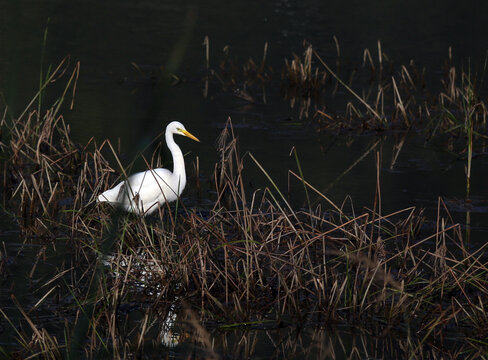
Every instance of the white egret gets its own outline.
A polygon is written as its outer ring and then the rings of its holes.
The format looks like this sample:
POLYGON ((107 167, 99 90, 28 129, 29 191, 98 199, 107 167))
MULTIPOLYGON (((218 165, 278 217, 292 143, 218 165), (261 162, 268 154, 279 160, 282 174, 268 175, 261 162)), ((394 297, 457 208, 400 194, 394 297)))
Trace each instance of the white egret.
POLYGON ((98 196, 98 202, 107 202, 113 205, 118 206, 129 212, 134 212, 145 216, 155 212, 162 204, 176 200, 181 194, 185 187, 186 183, 186 176, 184 158, 181 150, 174 140, 173 135, 176 134, 185 136, 199 142, 199 140, 185 129, 184 125, 177 121, 173 121, 167 125, 165 133, 165 138, 167 146, 171 152, 173 159, 173 172, 164 168, 151 169, 146 171, 133 174, 113 188, 106 191, 98 196))

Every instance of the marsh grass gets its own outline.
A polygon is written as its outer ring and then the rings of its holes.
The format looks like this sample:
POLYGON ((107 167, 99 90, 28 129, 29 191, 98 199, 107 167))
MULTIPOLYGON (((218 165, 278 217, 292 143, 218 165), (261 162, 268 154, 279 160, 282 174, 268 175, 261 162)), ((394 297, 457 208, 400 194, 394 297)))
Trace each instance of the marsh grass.
POLYGON ((236 58, 231 55, 230 47, 226 45, 223 50, 215 65, 212 66, 210 46, 210 39, 206 36, 203 43, 205 50, 205 71, 203 96, 207 98, 209 91, 209 86, 215 84, 225 92, 230 92, 237 98, 247 103, 257 103, 260 99, 265 105, 267 102, 266 89, 274 72, 273 68, 267 64, 268 50, 268 42, 264 43, 262 56, 260 60, 255 60, 250 56, 242 65, 236 58))
MULTIPOLYGON (((486 66, 477 74, 473 74, 470 69, 456 67, 453 62, 451 49, 449 49, 449 57, 440 84, 427 84, 425 69, 419 69, 412 59, 408 64, 394 65, 382 51, 381 44, 378 41, 378 55, 375 61, 371 50, 365 49, 361 71, 354 73, 348 84, 341 79, 341 75, 334 72, 315 50, 313 59, 320 65, 336 80, 337 84, 358 101, 347 103, 346 110, 333 115, 317 107, 315 119, 326 130, 342 129, 369 130, 410 129, 423 131, 427 139, 448 133, 456 137, 461 136, 471 127, 478 138, 483 138, 486 131, 486 118, 488 113, 481 94, 484 90, 482 86, 486 66)), ((317 91, 323 92, 328 88, 324 88, 317 91)))
POLYGON ((281 82, 281 95, 291 107, 297 109, 299 119, 308 119, 320 131, 376 131, 413 129, 424 133, 427 140, 446 133, 456 137, 463 136, 472 125, 474 138, 485 138, 488 112, 483 96, 483 82, 487 61, 479 72, 473 72, 470 66, 455 66, 451 48, 448 58, 442 68, 442 77, 438 83, 428 82, 425 69, 418 66, 413 59, 407 64, 396 64, 388 57, 379 40, 376 49, 364 49, 362 63, 346 68, 342 63, 341 53, 338 39, 334 37, 336 52, 335 69, 331 67, 322 54, 305 41, 303 54, 291 54, 291 58, 285 58, 280 79, 266 61, 270 57, 267 43, 264 48, 263 58, 259 65, 250 57, 246 63, 230 55, 229 46, 225 47, 222 55, 215 56, 218 67, 212 67, 210 60, 210 41, 207 36, 204 41, 205 51, 205 98, 209 93, 209 84, 214 84, 213 91, 231 92, 250 103, 257 103, 256 94, 262 94, 264 104, 267 87, 274 83, 281 82))
MULTIPOLYGON (((16 332, 20 355, 52 358, 80 356, 95 357, 103 351, 117 358, 128 358, 160 345, 169 325, 166 320, 178 311, 181 330, 174 330, 180 342, 194 342, 205 358, 219 358, 218 350, 209 333, 224 334, 223 349, 228 349, 225 338, 229 331, 257 327, 316 328, 317 356, 336 351, 322 342, 324 324, 364 324, 385 335, 392 331, 401 332, 402 340, 390 351, 413 358, 436 357, 455 357, 458 353, 475 358, 486 352, 488 285, 486 246, 475 248, 466 246, 460 225, 453 221, 442 199, 438 199, 438 211, 433 230, 426 227, 422 211, 413 207, 385 214, 381 206, 380 154, 377 153, 377 185, 373 209, 355 209, 351 200, 338 206, 304 179, 301 171, 289 174, 307 194, 320 199, 318 206, 309 201, 306 209, 294 208, 253 153, 240 154, 238 139, 229 120, 218 141, 220 158, 209 181, 215 194, 209 206, 191 209, 180 199, 177 206, 165 205, 152 219, 122 214, 116 210, 93 202, 98 194, 126 176, 127 172, 109 140, 97 145, 93 139, 82 147, 71 140, 68 126, 58 111, 68 90, 74 88, 78 67, 74 67, 61 98, 42 114, 30 106, 22 115, 11 122, 2 121, 2 155, 5 210, 18 225, 25 242, 42 240, 45 248, 56 252, 62 242, 69 253, 53 275, 40 285, 42 295, 37 303, 67 304, 56 307, 66 319, 62 338, 48 330, 48 326, 35 320, 41 311, 37 306, 12 301, 22 316, 18 324, 2 309, 2 316, 16 332), (252 165, 263 173, 263 189, 248 194, 245 169, 252 165), (456 336, 456 345, 445 339, 456 336)), ((244 334, 247 346, 236 350, 245 357, 254 352, 252 334, 244 334)), ((300 349, 300 340, 289 340, 280 346, 283 352, 300 349)), ((35 278, 37 269, 34 265, 30 278, 35 278)))
POLYGON ((307 44, 306 49, 303 55, 303 59, 294 53, 292 60, 285 59, 285 65, 282 71, 282 80, 287 84, 281 87, 284 98, 289 101, 291 109, 296 106, 300 109, 299 118, 303 117, 307 118, 310 112, 310 108, 312 101, 318 102, 320 99, 321 91, 325 86, 327 78, 326 70, 320 69, 313 64, 314 52, 311 44, 307 44))

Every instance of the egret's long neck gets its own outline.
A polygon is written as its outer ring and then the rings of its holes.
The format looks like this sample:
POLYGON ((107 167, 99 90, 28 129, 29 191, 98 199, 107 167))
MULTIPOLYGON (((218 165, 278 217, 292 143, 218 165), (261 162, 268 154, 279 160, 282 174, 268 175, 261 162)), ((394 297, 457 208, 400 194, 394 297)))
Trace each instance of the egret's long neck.
POLYGON ((165 136, 167 147, 171 151, 173 159, 173 175, 177 181, 176 185, 180 187, 174 191, 179 190, 180 194, 186 184, 186 174, 185 169, 184 158, 181 150, 179 146, 175 142, 172 133, 166 131, 165 136))

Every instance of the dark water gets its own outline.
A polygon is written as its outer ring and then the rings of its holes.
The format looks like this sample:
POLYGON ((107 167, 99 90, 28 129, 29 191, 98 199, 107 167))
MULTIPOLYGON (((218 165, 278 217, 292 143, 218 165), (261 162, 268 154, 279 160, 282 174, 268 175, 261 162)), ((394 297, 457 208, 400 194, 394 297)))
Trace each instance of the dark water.
MULTIPOLYGON (((428 143, 415 134, 394 134, 381 138, 374 134, 359 136, 317 134, 309 119, 299 119, 297 108, 292 110, 276 89, 268 91, 267 103, 248 104, 214 86, 210 90, 208 98, 202 97, 205 59, 202 43, 205 35, 210 36, 210 66, 216 68, 224 47, 229 44, 232 57, 242 64, 250 56, 258 60, 262 57, 264 42, 269 43, 268 64, 279 74, 285 59, 303 52, 302 40, 309 40, 327 61, 336 61, 336 49, 333 36, 339 40, 342 66, 345 72, 360 65, 365 47, 376 53, 377 40, 381 40, 383 50, 395 64, 406 63, 412 59, 426 70, 428 84, 434 88, 439 87, 441 68, 452 45, 454 62, 481 69, 488 47, 486 18, 488 3, 480 1, 412 1, 408 2, 316 1, 179 1, 86 1, 82 2, 50 1, 0 1, 0 88, 2 107, 6 102, 13 117, 20 114, 39 87, 44 31, 48 31, 43 66, 56 65, 69 53, 72 62, 81 61, 81 70, 73 110, 62 111, 76 141, 84 142, 91 138, 121 140, 128 161, 172 120, 178 120, 202 140, 201 144, 182 141, 182 147, 200 158, 202 175, 210 175, 216 158, 215 140, 230 115, 239 138, 242 152, 251 151, 283 188, 288 187, 287 169, 296 169, 295 158, 288 156, 292 147, 296 147, 306 179, 338 203, 350 194, 357 207, 372 206, 376 181, 375 152, 381 150, 382 158, 381 181, 384 213, 413 205, 427 208, 427 213, 435 214, 438 196, 445 197, 456 219, 465 223, 466 210, 470 210, 473 241, 483 243, 487 232, 488 189, 485 184, 488 173, 488 163, 482 155, 473 162, 472 189, 473 202, 467 208, 462 200, 465 195, 464 162, 446 151, 442 141, 428 143), (132 64, 137 64, 145 74, 157 73, 162 66, 184 80, 180 85, 168 87, 160 80, 149 80, 138 72, 132 64), (342 174, 378 141, 376 147, 347 173, 342 174), (405 143, 395 160, 395 148, 405 137, 405 143)), ((20 276, 15 289, 1 289, 2 303, 12 291, 25 305, 35 302, 29 295, 36 286, 21 281, 29 272, 38 250, 35 245, 29 245, 13 258, 10 271, 20 276)), ((9 220, 2 222, 1 241, 5 242, 8 256, 16 254, 22 241, 9 220)), ((252 188, 262 188, 268 184, 249 161, 252 188)), ((299 205, 303 196, 299 186, 293 186, 291 197, 299 205)), ((47 276, 59 261, 52 250, 49 265, 44 270, 47 276)), ((328 105, 334 111, 334 102, 328 105)))

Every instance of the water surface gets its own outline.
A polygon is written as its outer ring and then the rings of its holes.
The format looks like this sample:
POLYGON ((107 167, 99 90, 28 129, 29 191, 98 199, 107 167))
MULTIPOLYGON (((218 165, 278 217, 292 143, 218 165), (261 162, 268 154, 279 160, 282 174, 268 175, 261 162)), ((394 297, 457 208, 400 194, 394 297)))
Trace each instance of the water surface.
MULTIPOLYGON (((93 137, 98 141, 108 138, 115 143, 120 139, 127 164, 172 120, 178 120, 203 141, 199 144, 181 140, 184 151, 190 151, 189 163, 199 156, 202 177, 211 175, 217 156, 214 141, 230 116, 240 140, 241 153, 252 152, 282 188, 288 190, 288 168, 296 171, 297 165, 290 151, 295 146, 306 179, 338 204, 349 194, 357 208, 373 205, 376 182, 376 152, 381 153, 381 184, 383 213, 390 212, 412 205, 425 208, 428 216, 434 220, 439 195, 446 199, 455 219, 465 225, 467 209, 471 215, 472 238, 477 245, 485 242, 487 229, 488 189, 485 184, 488 173, 488 163, 483 155, 473 162, 472 203, 465 204, 464 160, 446 150, 443 140, 428 142, 417 133, 369 134, 358 136, 343 134, 316 133, 312 117, 299 119, 298 109, 291 109, 288 101, 282 98, 277 80, 270 84, 266 103, 250 104, 212 84, 207 99, 202 96, 205 73, 205 54, 202 43, 206 34, 210 40, 210 66, 217 69, 224 46, 229 45, 230 55, 241 65, 251 56, 259 62, 265 42, 269 43, 268 64, 276 74, 280 73, 285 59, 303 52, 303 40, 309 41, 328 62, 335 63, 337 54, 333 36, 339 40, 341 69, 346 74, 361 65, 364 48, 376 54, 379 39, 383 50, 394 64, 408 63, 412 58, 420 68, 425 67, 428 86, 438 90, 443 65, 451 45, 455 63, 481 70, 487 48, 486 40, 488 4, 480 1, 389 2, 333 1, 208 1, 202 2, 180 1, 100 1, 69 2, 56 0, 42 1, 0 1, 0 91, 12 117, 18 116, 38 89, 41 66, 45 74, 49 65, 55 66, 68 54, 72 63, 80 61, 81 69, 73 110, 64 109, 63 114, 75 139, 82 143, 93 137), (169 69, 183 81, 171 87, 160 77, 161 69, 169 69), (375 144, 374 149, 349 171, 343 173, 375 144), (394 146, 406 141, 398 154, 394 146), (43 51, 43 37, 47 28, 47 42, 43 51)), ((1 290, 2 307, 15 314, 15 307, 8 299, 12 293, 28 309, 43 295, 35 285, 52 276, 66 254, 61 241, 45 248, 47 260, 41 264, 36 279, 29 279, 29 272, 44 243, 22 237, 11 222, 4 221, 1 232, 8 259, 8 285, 1 290)), ((259 350, 253 356, 286 356, 262 331, 257 333, 259 350)), ((249 159, 245 164, 250 175, 249 188, 256 191, 270 185, 249 159)), ((301 184, 291 181, 290 199, 299 206, 305 206, 301 184)), ((319 340, 306 340, 340 349, 337 338, 324 331, 319 340)), ((343 343, 355 342, 354 336, 337 329, 343 343)), ((57 87, 44 98, 48 102, 60 96, 57 87)), ((343 111, 332 101, 327 105, 331 111, 343 111)), ((374 347, 374 337, 366 336, 363 341, 374 347)), ((346 99, 350 95, 340 90, 338 98, 346 99)), ((391 349, 387 351, 364 356, 381 357, 391 349)), ((305 354, 313 359, 321 352, 305 354)), ((235 338, 237 344, 242 334, 232 334, 235 338)), ((196 195, 189 189, 187 197, 196 195)), ((46 306, 47 320, 51 310, 46 306)), ((144 167, 142 160, 135 166, 144 167)))

